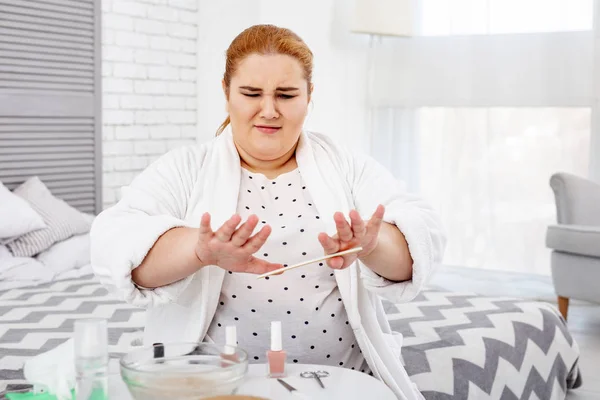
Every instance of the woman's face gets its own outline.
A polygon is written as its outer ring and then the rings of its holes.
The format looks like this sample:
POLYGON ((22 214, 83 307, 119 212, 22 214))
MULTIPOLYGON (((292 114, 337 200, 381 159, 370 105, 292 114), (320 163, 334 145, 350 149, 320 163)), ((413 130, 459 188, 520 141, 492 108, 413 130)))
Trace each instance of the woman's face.
POLYGON ((234 141, 244 154, 259 162, 277 161, 286 156, 295 146, 301 133, 310 97, 300 62, 290 56, 280 54, 266 55, 252 54, 239 63, 236 73, 232 76, 227 103, 227 108, 230 118, 234 141))

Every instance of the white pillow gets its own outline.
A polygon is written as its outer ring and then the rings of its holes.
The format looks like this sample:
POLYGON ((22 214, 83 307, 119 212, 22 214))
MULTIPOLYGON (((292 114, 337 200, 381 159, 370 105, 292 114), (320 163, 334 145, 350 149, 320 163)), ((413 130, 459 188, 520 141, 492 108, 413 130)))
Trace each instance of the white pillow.
POLYGON ((21 286, 23 283, 33 285, 43 281, 50 281, 54 276, 54 272, 46 268, 42 263, 31 257, 14 257, 9 251, 6 246, 0 246, 0 290, 8 289, 15 286, 6 283, 19 281, 21 286))
POLYGON ((37 213, 41 215, 47 227, 21 236, 6 245, 14 256, 21 257, 32 257, 49 248, 55 243, 66 239, 72 236, 89 232, 91 225, 89 217, 69 205, 64 201, 53 196, 49 190, 38 177, 31 177, 13 192, 27 201, 37 213))
POLYGON ((20 236, 46 227, 43 218, 31 207, 27 201, 13 193, 0 182, 0 244, 4 244, 15 239, 20 236))
POLYGON ((77 235, 65 240, 56 243, 46 250, 42 252, 35 258, 42 263, 55 274, 58 274, 68 270, 79 268, 90 263, 90 235, 87 233, 81 235, 77 235))

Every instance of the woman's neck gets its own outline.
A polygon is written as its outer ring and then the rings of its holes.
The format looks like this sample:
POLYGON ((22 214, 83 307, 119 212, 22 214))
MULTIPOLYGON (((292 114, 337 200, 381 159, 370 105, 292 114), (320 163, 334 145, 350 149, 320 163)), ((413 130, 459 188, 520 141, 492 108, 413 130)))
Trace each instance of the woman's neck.
POLYGON ((239 149, 238 152, 240 156, 241 166, 251 172, 263 174, 269 179, 273 179, 282 174, 293 170, 297 168, 297 164, 295 155, 296 145, 291 150, 278 159, 265 161, 254 158, 239 149))

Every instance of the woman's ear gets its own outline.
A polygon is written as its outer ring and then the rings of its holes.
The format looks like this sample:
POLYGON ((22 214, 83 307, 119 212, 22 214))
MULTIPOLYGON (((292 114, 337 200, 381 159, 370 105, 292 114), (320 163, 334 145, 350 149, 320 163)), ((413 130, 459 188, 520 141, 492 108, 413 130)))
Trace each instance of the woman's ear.
POLYGON ((310 84, 308 95, 308 102, 306 111, 305 115, 306 117, 309 113, 310 112, 309 107, 313 105, 312 99, 312 95, 314 88, 314 84, 310 84))
POLYGON ((229 95, 227 86, 224 79, 222 81, 222 87, 226 102, 225 103, 225 109, 226 113, 229 113, 229 102, 228 104, 229 99, 229 95))

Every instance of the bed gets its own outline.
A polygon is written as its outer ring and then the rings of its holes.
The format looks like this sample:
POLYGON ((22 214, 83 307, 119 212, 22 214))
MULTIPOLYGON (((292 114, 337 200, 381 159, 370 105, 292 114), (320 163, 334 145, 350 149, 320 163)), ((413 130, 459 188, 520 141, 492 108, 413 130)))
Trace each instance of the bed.
MULTIPOLYGON (((469 293, 448 292, 429 288, 408 304, 385 303, 385 309, 393 329, 404 334, 402 360, 409 374, 427 399, 563 399, 567 389, 577 387, 582 383, 578 365, 579 350, 557 311, 547 304, 510 298, 492 298, 469 293)), ((134 346, 140 344, 144 317, 144 311, 125 304, 114 297, 90 273, 82 276, 39 285, 0 291, 0 392, 28 387, 23 377, 22 365, 27 358, 54 348, 71 336, 74 319, 93 316, 109 319, 109 349, 113 358, 117 358, 134 346)))
MULTIPOLYGON (((563 399, 567 390, 582 385, 578 363, 579 349, 558 312, 548 304, 512 298, 487 297, 469 293, 443 291, 432 287, 424 291, 413 301, 407 304, 385 303, 386 314, 393 329, 403 334, 402 361, 409 375, 427 399, 563 399)), ((46 244, 41 252, 31 246, 43 244, 45 240, 23 240, 29 233, 4 245, 0 243, 0 392, 29 388, 23 374, 23 364, 29 358, 54 348, 72 337, 74 320, 87 317, 100 317, 109 320, 109 349, 112 358, 116 360, 133 347, 141 345, 144 311, 120 301, 96 280, 89 264, 89 230, 93 216, 75 202, 68 206, 55 199, 43 184, 42 179, 23 176, 24 183, 13 189, 18 196, 28 200, 34 212, 29 211, 33 225, 36 212, 44 215, 44 221, 49 226, 59 226, 58 232, 69 236, 58 241, 54 235, 48 235, 46 244), (8 254, 4 246, 12 246, 12 254, 8 254), (21 257, 15 257, 15 252, 22 252, 21 257)), ((7 212, 0 193, 0 220, 17 215, 11 229, 26 220, 22 212, 7 212)), ((92 191, 91 181, 73 181, 69 187, 92 191)), ((4 198, 21 201, 4 189, 4 198)))

